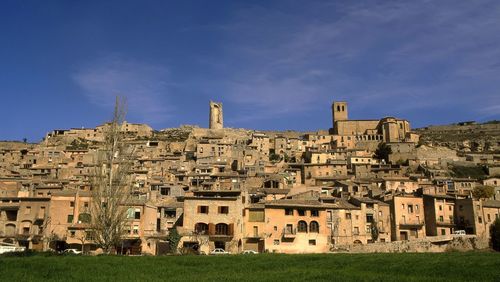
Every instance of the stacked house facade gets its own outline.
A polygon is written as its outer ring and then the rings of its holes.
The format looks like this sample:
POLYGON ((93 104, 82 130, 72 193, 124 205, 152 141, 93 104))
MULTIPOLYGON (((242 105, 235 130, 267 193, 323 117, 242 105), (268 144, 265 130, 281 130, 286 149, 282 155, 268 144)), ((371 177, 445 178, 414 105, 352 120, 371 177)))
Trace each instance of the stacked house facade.
MULTIPOLYGON (((483 180, 453 176, 434 164, 452 161, 455 156, 419 153, 418 138, 407 120, 390 117, 374 120, 349 120, 347 102, 333 102, 332 107, 333 124, 329 131, 307 132, 282 131, 278 132, 223 128, 222 103, 210 103, 210 128, 191 126, 155 131, 147 125, 126 123, 120 126, 127 144, 134 148, 133 164, 128 172, 131 195, 123 205, 127 212, 124 233, 114 251, 124 254, 146 253, 156 255, 173 252, 169 237, 173 230, 181 236, 176 249, 188 252, 211 253, 215 248, 237 253, 245 251, 291 253, 324 253, 349 245, 361 245, 406 240, 418 240, 442 236, 452 236, 458 229, 488 240, 490 226, 500 214, 499 195, 486 199, 473 198, 472 193, 476 186, 491 185, 499 192, 500 180, 493 174, 483 180), (377 159, 374 152, 381 143, 392 146, 394 161, 377 159)), ((0 242, 37 250, 61 250, 75 248, 88 252, 99 251, 99 245, 93 237, 92 222, 92 178, 95 171, 97 153, 102 148, 108 123, 94 128, 89 128, 51 131, 40 143, 0 142, 0 242)), ((463 161, 474 162, 471 157, 463 161)))

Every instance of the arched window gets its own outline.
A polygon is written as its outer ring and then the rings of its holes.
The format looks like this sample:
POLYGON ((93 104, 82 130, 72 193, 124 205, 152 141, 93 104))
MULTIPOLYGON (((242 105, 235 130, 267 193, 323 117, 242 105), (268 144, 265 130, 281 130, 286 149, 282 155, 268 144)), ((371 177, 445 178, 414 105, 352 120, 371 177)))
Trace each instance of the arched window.
POLYGON ((78 221, 84 223, 90 223, 91 221, 91 215, 88 213, 80 213, 78 217, 78 221))
POLYGON ((311 233, 319 233, 319 226, 318 222, 314 221, 310 222, 310 224, 309 229, 311 233))
POLYGON ((196 223, 195 226, 195 232, 199 234, 206 234, 208 231, 208 224, 202 223, 196 223))
POLYGON ((301 220, 301 221, 298 222, 298 230, 296 231, 301 232, 307 232, 307 224, 306 222, 301 220))
POLYGON ((341 108, 339 104, 337 107, 337 111, 341 111, 341 108))
POLYGON ((218 223, 220 224, 216 224, 215 229, 216 235, 229 235, 229 230, 228 225, 223 223, 218 223))

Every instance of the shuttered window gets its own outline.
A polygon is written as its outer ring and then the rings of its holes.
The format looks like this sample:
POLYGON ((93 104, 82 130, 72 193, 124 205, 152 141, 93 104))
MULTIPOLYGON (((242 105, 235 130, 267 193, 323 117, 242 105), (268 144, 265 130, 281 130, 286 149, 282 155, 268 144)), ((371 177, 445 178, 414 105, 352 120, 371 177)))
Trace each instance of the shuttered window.
POLYGON ((250 210, 249 213, 249 222, 264 222, 265 220, 265 215, 264 210, 250 210))

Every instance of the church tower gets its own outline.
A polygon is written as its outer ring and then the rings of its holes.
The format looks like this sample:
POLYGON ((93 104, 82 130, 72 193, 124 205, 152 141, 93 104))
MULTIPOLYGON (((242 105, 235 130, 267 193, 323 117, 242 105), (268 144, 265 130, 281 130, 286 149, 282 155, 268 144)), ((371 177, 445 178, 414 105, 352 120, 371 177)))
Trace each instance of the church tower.
POLYGON ((222 103, 210 101, 210 109, 209 124, 209 128, 212 129, 222 129, 223 127, 223 116, 222 103))
POLYGON ((347 102, 343 101, 335 102, 335 100, 332 104, 332 127, 335 133, 336 131, 336 122, 339 121, 348 120, 348 115, 347 102))

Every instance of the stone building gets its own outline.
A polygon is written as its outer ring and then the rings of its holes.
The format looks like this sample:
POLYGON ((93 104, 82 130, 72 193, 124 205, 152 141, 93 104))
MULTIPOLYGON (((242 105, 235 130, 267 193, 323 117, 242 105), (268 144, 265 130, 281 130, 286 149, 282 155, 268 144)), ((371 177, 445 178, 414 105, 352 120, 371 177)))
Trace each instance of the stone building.
POLYGON ((391 236, 393 241, 418 239, 425 238, 426 234, 425 223, 425 217, 423 199, 412 195, 401 194, 395 196, 388 202, 391 207, 391 229, 391 236))
POLYGON ((216 248, 220 248, 230 252, 237 253, 242 250, 243 218, 243 210, 245 199, 240 190, 210 190, 208 191, 200 190, 185 194, 184 203, 183 225, 180 232, 183 237, 179 245, 186 249, 191 249, 208 253, 216 248))
POLYGON ((336 135, 348 137, 361 143, 368 143, 364 146, 370 146, 369 143, 392 142, 402 142, 406 140, 411 129, 410 124, 407 120, 399 119, 392 117, 388 117, 378 120, 348 120, 348 107, 347 102, 336 102, 338 101, 332 103, 332 117, 333 121, 332 128, 332 133, 336 135))
POLYGON ((283 199, 279 200, 271 201, 265 203, 265 218, 266 222, 265 229, 265 249, 270 252, 287 253, 323 253, 328 251, 330 247, 329 233, 326 226, 326 206, 321 204, 318 200, 296 199, 283 199))
POLYGON ((444 195, 423 195, 425 214, 426 236, 436 236, 451 235, 454 233, 456 225, 455 224, 455 198, 450 196, 444 195))

